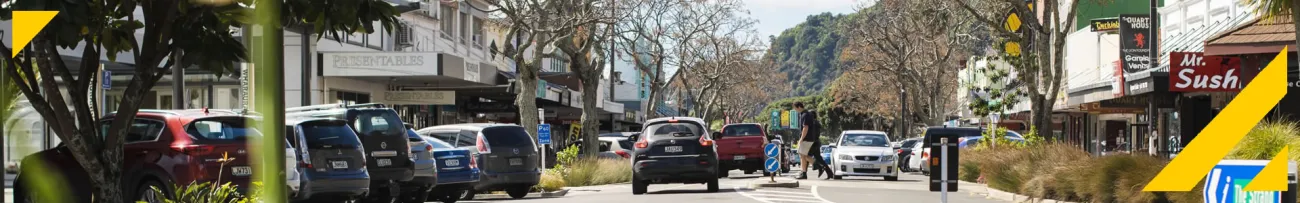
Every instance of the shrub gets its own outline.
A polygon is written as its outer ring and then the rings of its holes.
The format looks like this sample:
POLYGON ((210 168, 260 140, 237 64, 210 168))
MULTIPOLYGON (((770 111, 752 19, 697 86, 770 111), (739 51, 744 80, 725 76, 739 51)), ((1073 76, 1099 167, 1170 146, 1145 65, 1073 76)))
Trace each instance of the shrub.
POLYGON ((565 180, 561 176, 560 172, 553 170, 547 170, 540 178, 539 183, 535 188, 544 191, 554 191, 559 190, 566 186, 565 180))
MULTIPOLYGON (((229 183, 218 185, 213 185, 207 182, 193 182, 185 186, 175 185, 172 194, 165 194, 160 188, 154 187, 152 188, 155 195, 160 201, 171 203, 239 203, 256 202, 260 193, 255 191, 246 196, 240 194, 235 186, 229 183)), ((260 187, 261 183, 254 183, 255 187, 251 188, 256 188, 260 187)))
POLYGON ((1145 184, 1158 173, 1167 164, 1166 160, 1144 155, 1116 155, 1100 157, 1092 157, 1086 152, 1072 145, 1049 143, 1042 144, 992 149, 986 148, 963 151, 959 175, 962 180, 971 181, 982 176, 990 188, 1021 194, 1037 198, 1084 202, 1186 202, 1192 200, 1199 200, 1199 192, 1175 193, 1149 193, 1141 191, 1145 184))
POLYGON ((632 167, 626 160, 612 159, 596 159, 592 165, 596 168, 593 175, 591 177, 590 185, 600 185, 609 184, 631 182, 632 167))
POLYGON ((631 180, 632 167, 625 160, 617 159, 577 158, 567 164, 559 166, 555 168, 548 170, 545 176, 552 176, 553 179, 549 188, 556 189, 563 187, 570 187, 608 184, 630 182, 631 180))
MULTIPOLYGON (((1284 120, 1265 120, 1257 124, 1229 154, 1228 158, 1235 159, 1244 159, 1269 160, 1281 150, 1285 146, 1291 145, 1289 154, 1296 154, 1300 153, 1300 139, 1300 124, 1284 120)), ((1300 156, 1293 156, 1292 160, 1299 160, 1300 156)))

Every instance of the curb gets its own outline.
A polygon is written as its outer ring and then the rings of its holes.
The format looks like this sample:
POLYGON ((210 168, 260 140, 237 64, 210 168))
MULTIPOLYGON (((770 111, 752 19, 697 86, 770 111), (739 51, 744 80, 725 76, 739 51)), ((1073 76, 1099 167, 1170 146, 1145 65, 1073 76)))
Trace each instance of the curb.
MULTIPOLYGON (((562 190, 536 193, 528 193, 524 198, 549 198, 564 197, 570 189, 560 189, 562 190)), ((509 195, 503 194, 478 194, 475 198, 476 200, 483 199, 513 199, 509 195)))
MULTIPOLYGON (((1061 201, 1057 200, 1036 198, 1018 194, 1007 192, 992 188, 990 188, 983 184, 975 183, 964 181, 959 181, 963 183, 981 186, 986 192, 981 195, 983 195, 990 199, 1013 202, 1018 203, 1077 203, 1075 202, 1061 201)), ((976 194, 976 191, 972 191, 971 194, 976 194)))
POLYGON ((784 188, 799 188, 799 181, 795 180, 781 180, 774 182, 769 182, 769 180, 758 180, 752 181, 749 185, 749 189, 755 189, 767 187, 784 188))

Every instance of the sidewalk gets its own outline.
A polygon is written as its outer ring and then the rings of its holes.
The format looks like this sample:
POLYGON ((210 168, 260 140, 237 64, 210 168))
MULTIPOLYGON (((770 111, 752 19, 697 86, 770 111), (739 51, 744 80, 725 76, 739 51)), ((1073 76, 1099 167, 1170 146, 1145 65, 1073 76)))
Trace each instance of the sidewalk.
POLYGON ((987 185, 963 181, 959 181, 959 191, 963 191, 968 192, 972 195, 983 196, 989 199, 1019 203, 1074 203, 1072 202, 1060 201, 1056 200, 1035 198, 1003 191, 987 187, 987 185))

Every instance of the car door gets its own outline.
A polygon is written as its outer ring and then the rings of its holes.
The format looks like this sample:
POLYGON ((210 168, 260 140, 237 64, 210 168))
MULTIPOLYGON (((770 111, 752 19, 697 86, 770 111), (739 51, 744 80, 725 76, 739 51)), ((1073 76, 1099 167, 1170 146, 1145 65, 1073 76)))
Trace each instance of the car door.
MULTIPOLYGON (((140 172, 147 171, 144 169, 162 169, 168 166, 181 165, 186 164, 172 161, 162 158, 163 151, 159 149, 166 149, 167 145, 164 143, 171 141, 170 136, 165 140, 161 140, 163 133, 168 132, 165 122, 152 118, 139 117, 126 126, 128 133, 124 138, 122 167, 124 173, 130 177, 139 177, 140 172)), ((112 120, 101 121, 101 134, 106 136, 109 132, 112 120)))

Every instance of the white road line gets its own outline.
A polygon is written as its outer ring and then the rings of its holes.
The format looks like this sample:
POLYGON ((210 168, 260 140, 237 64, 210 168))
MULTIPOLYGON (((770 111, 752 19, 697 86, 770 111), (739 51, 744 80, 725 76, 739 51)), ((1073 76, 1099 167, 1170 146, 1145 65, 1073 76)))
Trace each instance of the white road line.
POLYGON ((812 199, 816 200, 818 198, 811 196, 803 196, 783 195, 765 194, 757 193, 752 193, 749 195, 756 196, 764 197, 779 198, 791 198, 808 199, 812 199))
POLYGON ((765 200, 766 199, 756 198, 742 191, 740 187, 734 187, 736 193, 746 197, 760 202, 767 203, 773 203, 773 202, 765 200))
POLYGON ((764 190, 754 190, 753 193, 764 193, 783 194, 788 194, 803 195, 807 195, 810 193, 791 192, 782 191, 764 190))
POLYGON ((822 197, 821 197, 818 191, 818 186, 814 185, 811 187, 811 191, 812 195, 818 199, 819 199, 826 202, 832 202, 822 197))
POLYGON ((754 200, 765 203, 784 202, 796 202, 819 203, 834 203, 818 196, 814 190, 810 193, 805 193, 785 191, 763 190, 751 190, 747 192, 742 191, 740 187, 736 187, 736 193, 754 200))
POLYGON ((767 200, 781 202, 802 202, 821 203, 825 203, 824 201, 812 200, 792 199, 772 198, 764 198, 767 200))

